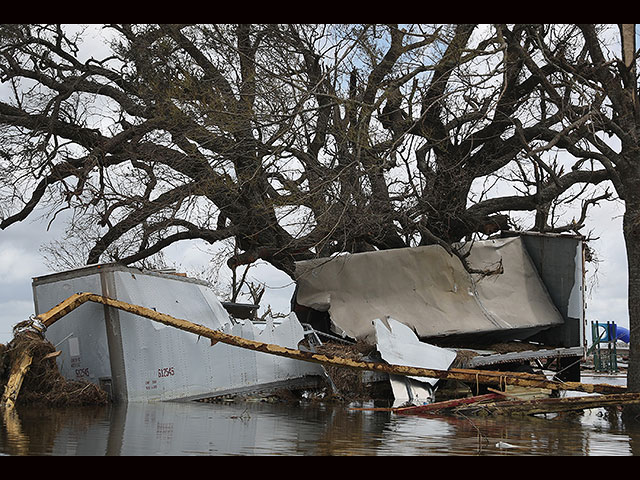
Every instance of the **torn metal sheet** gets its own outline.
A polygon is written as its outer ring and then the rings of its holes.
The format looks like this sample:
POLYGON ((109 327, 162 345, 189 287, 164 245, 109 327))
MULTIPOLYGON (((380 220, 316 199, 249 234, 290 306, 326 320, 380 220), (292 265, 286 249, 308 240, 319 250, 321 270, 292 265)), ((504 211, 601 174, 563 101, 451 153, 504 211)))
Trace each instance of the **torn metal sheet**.
MULTIPOLYGON (((376 346, 383 359, 390 364, 410 366, 438 370, 447 370, 451 365, 457 356, 456 352, 449 349, 439 347, 420 341, 411 328, 392 318, 376 319, 373 322, 376 334, 376 346)), ((416 380, 434 385, 439 379, 422 377, 409 377, 416 380)))
POLYGON ((328 312, 335 331, 350 337, 370 341, 375 332, 371 319, 391 317, 412 328, 421 339, 440 338, 456 335, 464 335, 473 338, 483 334, 500 334, 505 331, 511 339, 525 338, 540 331, 563 323, 563 319, 550 297, 523 245, 520 237, 474 242, 468 261, 475 268, 491 267, 501 260, 504 274, 483 277, 470 275, 456 256, 450 256, 440 245, 360 253, 301 262, 296 265, 297 294, 295 302, 311 309, 328 312))
MULTIPOLYGON (((257 352, 219 343, 213 346, 209 340, 128 312, 89 302, 47 328, 46 338, 63 352, 57 359, 60 372, 67 378, 89 381, 110 390, 117 401, 151 401, 195 399, 288 385, 305 381, 312 383, 311 377, 320 378, 323 369, 317 364, 257 352)), ((113 265, 101 265, 37 278, 32 281, 37 314, 47 311, 73 293, 87 291, 132 304, 144 306, 179 318, 186 318, 204 327, 263 342, 293 348, 304 339, 303 327, 294 315, 277 324, 271 320, 259 327, 248 320, 232 322, 227 311, 207 285, 193 279, 113 265)))
MULTIPOLYGON (((376 347, 383 360, 391 364, 402 365, 441 370, 446 370, 451 366, 457 355, 454 351, 425 343, 420 341, 411 328, 391 318, 377 319, 373 322, 376 333, 376 347)), ((420 377, 405 377, 390 375, 390 382, 395 400, 393 406, 409 404, 418 405, 432 402, 436 384, 439 379, 420 377)))
POLYGON ((434 402, 435 389, 429 384, 424 382, 419 382, 410 378, 390 374, 389 379, 394 399, 391 407, 396 408, 401 406, 418 405, 426 405, 434 402))
POLYGON ((529 232, 521 237, 526 248, 542 280, 546 286, 553 301, 564 319, 564 325, 544 331, 531 340, 547 345, 562 347, 586 346, 586 328, 584 296, 585 292, 585 270, 584 266, 586 252, 583 238, 579 236, 544 234, 529 232))
POLYGON ((512 352, 504 353, 497 353, 481 355, 471 358, 465 366, 465 368, 474 368, 483 367, 505 363, 522 362, 526 362, 534 360, 548 359, 566 357, 580 357, 584 356, 584 347, 572 347, 568 348, 544 349, 512 352))

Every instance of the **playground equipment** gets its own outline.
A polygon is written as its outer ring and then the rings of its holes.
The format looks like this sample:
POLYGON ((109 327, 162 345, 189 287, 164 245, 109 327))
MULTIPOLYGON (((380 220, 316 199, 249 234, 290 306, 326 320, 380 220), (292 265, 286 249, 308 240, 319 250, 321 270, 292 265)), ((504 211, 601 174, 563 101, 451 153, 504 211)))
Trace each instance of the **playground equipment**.
POLYGON ((619 339, 629 343, 629 331, 622 327, 617 326, 614 322, 597 322, 591 321, 593 343, 588 352, 593 354, 594 367, 595 371, 613 373, 618 372, 617 355, 617 340, 619 339))

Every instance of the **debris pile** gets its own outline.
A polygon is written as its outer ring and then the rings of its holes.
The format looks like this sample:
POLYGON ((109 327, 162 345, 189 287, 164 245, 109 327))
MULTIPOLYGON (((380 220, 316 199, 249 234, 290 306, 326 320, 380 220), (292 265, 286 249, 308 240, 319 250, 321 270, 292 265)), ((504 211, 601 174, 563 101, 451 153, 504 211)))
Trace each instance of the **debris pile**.
POLYGON ((520 399, 511 397, 494 389, 492 393, 439 402, 421 406, 413 406, 388 410, 401 415, 416 415, 420 416, 431 415, 475 415, 479 416, 502 415, 532 415, 576 411, 593 408, 610 407, 618 407, 640 403, 640 393, 630 393, 599 395, 592 395, 579 397, 520 399))
MULTIPOLYGON (((331 384, 332 392, 329 398, 338 401, 351 402, 371 399, 379 394, 380 385, 367 382, 365 378, 366 371, 348 368, 326 364, 324 368, 331 384)), ((360 341, 353 344, 328 341, 316 347, 316 352, 323 355, 348 359, 358 362, 366 361, 375 350, 376 347, 360 341)))
MULTIPOLYGON (((367 378, 364 374, 386 374, 392 383, 396 377, 427 379, 435 382, 440 380, 460 382, 477 387, 483 384, 492 396, 479 396, 454 399, 448 403, 431 402, 402 410, 406 414, 439 413, 454 413, 464 408, 465 414, 488 411, 492 414, 534 414, 542 412, 576 410, 598 406, 640 404, 640 393, 627 393, 625 387, 605 384, 594 384, 548 379, 544 375, 526 372, 499 371, 450 367, 455 358, 463 364, 468 352, 458 355, 444 349, 419 342, 414 332, 388 317, 383 326, 376 325, 378 342, 374 345, 362 342, 351 344, 328 343, 315 347, 316 351, 304 351, 256 341, 215 330, 144 307, 89 293, 81 293, 73 295, 49 311, 15 327, 13 340, 7 345, 0 348, 0 387, 3 391, 2 404, 8 406, 15 404, 44 404, 52 406, 108 404, 108 394, 92 383, 66 380, 58 371, 55 358, 58 353, 53 345, 45 340, 42 333, 54 322, 87 301, 110 306, 210 339, 212 346, 219 342, 241 348, 273 355, 322 364, 326 372, 335 398, 349 401, 367 396, 373 398, 367 388, 367 378), (556 393, 569 390, 598 395, 579 400, 556 398, 514 398, 512 387, 521 387, 533 394, 545 389, 556 393), (422 352, 426 352, 435 369, 428 366, 412 366, 420 362, 422 352), (446 360, 444 367, 440 359, 445 356, 446 360)), ((396 407, 387 410, 401 412, 396 407)))
POLYGON ((456 357, 452 365, 453 368, 468 368, 469 361, 474 357, 478 356, 478 353, 472 350, 461 349, 457 351, 456 357))
POLYGON ((7 345, 0 345, 0 391, 9 396, 7 386, 18 377, 21 382, 18 387, 20 393, 14 401, 19 405, 73 406, 88 405, 103 405, 109 403, 108 394, 93 383, 81 381, 67 380, 60 374, 56 362, 57 353, 55 347, 38 333, 26 328, 30 321, 17 324, 14 328, 14 337, 7 345))

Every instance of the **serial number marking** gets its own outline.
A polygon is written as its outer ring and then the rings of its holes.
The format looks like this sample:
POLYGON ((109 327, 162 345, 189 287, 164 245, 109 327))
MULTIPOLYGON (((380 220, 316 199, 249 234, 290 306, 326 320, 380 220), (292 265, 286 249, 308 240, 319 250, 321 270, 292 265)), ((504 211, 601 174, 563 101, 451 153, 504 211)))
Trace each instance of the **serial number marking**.
POLYGON ((158 377, 161 378, 175 375, 174 367, 172 366, 173 367, 162 368, 158 369, 158 377))

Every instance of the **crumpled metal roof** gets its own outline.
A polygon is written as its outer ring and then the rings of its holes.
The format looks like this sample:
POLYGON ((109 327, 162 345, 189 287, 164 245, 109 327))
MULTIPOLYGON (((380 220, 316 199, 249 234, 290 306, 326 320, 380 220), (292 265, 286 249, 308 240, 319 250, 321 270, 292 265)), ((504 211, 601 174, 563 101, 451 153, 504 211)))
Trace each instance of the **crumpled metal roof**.
POLYGON ((474 268, 486 268, 501 261, 505 273, 483 277, 469 274, 456 256, 451 256, 439 245, 342 255, 297 263, 296 272, 297 290, 296 303, 321 311, 328 311, 336 331, 353 338, 369 340, 376 333, 373 324, 374 319, 391 317, 412 328, 420 338, 443 337, 462 334, 470 335, 504 331, 536 332, 563 323, 563 318, 551 299, 519 237, 474 242, 468 261, 474 268))

